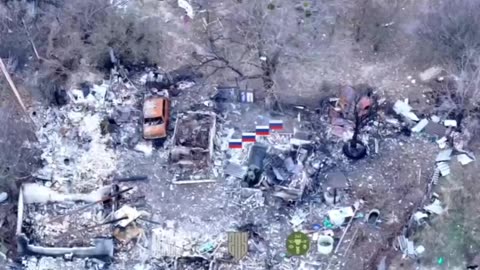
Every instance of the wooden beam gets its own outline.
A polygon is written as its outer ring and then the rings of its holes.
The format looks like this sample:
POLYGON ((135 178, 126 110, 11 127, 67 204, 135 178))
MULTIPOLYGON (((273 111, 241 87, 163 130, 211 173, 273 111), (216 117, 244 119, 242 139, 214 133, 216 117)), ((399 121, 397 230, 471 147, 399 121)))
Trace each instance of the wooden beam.
POLYGON ((9 84, 11 89, 14 93, 16 97, 18 102, 24 111, 28 115, 27 109, 15 85, 6 68, 2 59, 0 57, 0 68, 2 72, 9 84))

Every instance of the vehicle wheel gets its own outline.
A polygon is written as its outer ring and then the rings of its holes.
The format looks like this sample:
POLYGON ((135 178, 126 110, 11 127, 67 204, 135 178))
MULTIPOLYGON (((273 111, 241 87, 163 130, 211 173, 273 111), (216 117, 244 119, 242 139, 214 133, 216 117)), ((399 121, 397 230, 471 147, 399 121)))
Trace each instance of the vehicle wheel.
POLYGON ((343 149, 342 147, 343 152, 347 157, 351 159, 358 160, 366 156, 367 152, 367 147, 362 143, 364 142, 358 141, 356 147, 352 147, 352 141, 350 140, 344 144, 343 149))

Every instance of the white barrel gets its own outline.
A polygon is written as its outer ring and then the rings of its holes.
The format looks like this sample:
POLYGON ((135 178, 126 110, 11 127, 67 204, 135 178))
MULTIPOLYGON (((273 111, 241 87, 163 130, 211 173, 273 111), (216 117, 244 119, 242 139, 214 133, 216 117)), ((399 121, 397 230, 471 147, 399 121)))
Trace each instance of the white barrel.
POLYGON ((326 255, 330 254, 333 250, 334 239, 331 237, 326 235, 322 235, 318 237, 317 244, 317 249, 320 254, 322 254, 326 255))

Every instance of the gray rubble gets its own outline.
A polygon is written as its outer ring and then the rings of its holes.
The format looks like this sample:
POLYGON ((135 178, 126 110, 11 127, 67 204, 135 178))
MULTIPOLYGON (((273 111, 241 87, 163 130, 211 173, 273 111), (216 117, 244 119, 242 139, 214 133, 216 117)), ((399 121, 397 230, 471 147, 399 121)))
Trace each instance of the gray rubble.
MULTIPOLYGON (((393 153, 399 148, 415 149, 426 142, 422 140, 423 134, 450 136, 445 126, 426 119, 419 120, 408 102, 398 101, 393 109, 406 121, 401 121, 389 115, 368 122, 362 130, 360 140, 367 146, 368 154, 366 163, 354 164, 342 152, 344 136, 351 128, 349 121, 337 116, 335 122, 305 108, 291 107, 276 113, 266 111, 251 93, 237 88, 217 88, 212 100, 185 98, 199 90, 194 82, 165 77, 159 72, 153 71, 135 75, 125 83, 115 73, 109 82, 91 86, 87 94, 82 90, 70 90, 70 103, 58 108, 35 108, 41 128, 37 133, 44 165, 36 174, 37 183, 25 185, 21 212, 24 225, 19 232, 25 233, 32 242, 22 247, 41 257, 24 256, 25 269, 47 269, 52 265, 68 269, 95 269, 106 263, 89 258, 99 250, 115 260, 110 269, 173 269, 174 265, 204 269, 267 269, 301 269, 309 267, 325 268, 330 262, 329 252, 312 249, 303 257, 291 257, 285 254, 285 238, 292 230, 306 232, 316 241, 329 237, 335 255, 346 253, 353 239, 346 239, 341 245, 337 240, 345 235, 351 238, 352 226, 371 226, 379 230, 383 221, 383 209, 378 209, 378 218, 371 224, 364 218, 370 210, 354 204, 358 199, 351 189, 363 185, 366 192, 372 192, 372 185, 379 181, 367 166, 375 166, 376 158, 393 153), (141 104, 144 96, 160 94, 166 90, 172 101, 171 123, 166 140, 160 141, 146 141, 141 138, 141 104), (227 142, 233 138, 240 138, 243 132, 255 132, 255 125, 268 125, 270 119, 282 119, 284 130, 272 132, 268 137, 256 136, 256 143, 243 143, 242 149, 230 149, 227 142), (232 261, 228 249, 227 232, 244 231, 249 233, 249 253, 242 267, 232 261), (146 181, 119 182, 113 179, 126 179, 133 175, 146 175, 146 181), (114 186, 119 190, 132 188, 120 196, 104 199, 116 193, 110 189, 114 186), (98 237, 110 238, 106 249, 99 248, 98 237), (410 139, 404 129, 415 131, 410 139), (360 177, 364 182, 355 182, 351 177, 360 177), (104 223, 126 216, 125 220, 104 223), (74 209, 82 209, 75 215, 70 215, 74 209), (63 258, 50 258, 53 254, 63 258)), ((449 173, 448 165, 454 155, 464 165, 475 159, 467 151, 451 145, 445 140, 445 149, 440 149, 438 158, 431 156, 436 168, 436 182, 449 173)), ((400 249, 410 257, 417 257, 422 251, 402 234, 397 240, 400 249)), ((415 220, 426 220, 425 212, 439 213, 438 203, 432 205, 425 202, 415 220)), ((462 145, 461 136, 457 134, 456 145, 462 145)), ((380 183, 389 188, 391 183, 380 183)))

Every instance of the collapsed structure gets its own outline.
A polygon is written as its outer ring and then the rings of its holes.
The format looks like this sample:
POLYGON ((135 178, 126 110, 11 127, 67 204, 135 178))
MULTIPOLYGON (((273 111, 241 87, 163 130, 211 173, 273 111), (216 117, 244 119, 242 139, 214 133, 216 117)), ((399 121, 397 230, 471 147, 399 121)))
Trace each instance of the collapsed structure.
MULTIPOLYGON (((338 113, 325 119, 314 110, 302 107, 288 108, 286 113, 271 114, 254 102, 252 92, 235 88, 217 88, 217 94, 200 107, 185 109, 171 92, 187 91, 184 85, 194 86, 178 80, 173 84, 150 74, 141 74, 126 83, 114 74, 109 82, 69 91, 70 101, 60 108, 35 109, 41 128, 38 132, 44 165, 35 175, 36 183, 25 184, 21 189, 18 205, 17 246, 26 269, 47 269, 53 267, 94 269, 112 264, 120 268, 131 269, 135 266, 186 269, 236 269, 237 265, 229 253, 225 233, 233 231, 249 232, 249 254, 244 267, 263 270, 271 264, 288 267, 325 267, 329 262, 317 256, 349 252, 342 242, 352 223, 377 226, 381 221, 379 209, 365 209, 362 202, 351 196, 352 182, 348 171, 350 163, 342 153, 336 142, 350 139, 352 125, 351 109, 359 99, 360 113, 373 104, 368 97, 353 98, 348 89, 327 108, 338 113), (167 91, 171 99, 171 123, 164 126, 165 138, 142 138, 146 113, 140 109, 147 99, 160 96, 160 91, 167 91), (285 237, 292 230, 309 232, 317 245, 301 260, 289 259, 283 254, 285 237), (242 149, 229 149, 229 139, 241 137, 243 131, 251 131, 254 125, 265 125, 271 118, 282 119, 285 130, 271 132, 270 136, 255 136, 255 142, 242 143, 242 149), (147 162, 145 176, 119 177, 120 167, 129 162, 140 167, 147 162), (173 209, 174 220, 162 206, 170 202, 198 211, 198 205, 208 205, 204 215, 187 215, 188 209, 173 209), (178 184, 188 184, 188 197, 181 193, 178 184), (169 89, 149 89, 166 84, 169 89), (133 182, 152 178, 152 183, 133 182), (275 255, 267 254, 267 248, 274 251, 275 255), (156 83, 147 83, 152 76, 156 83), (211 185, 195 185, 202 183, 215 183, 211 185), (285 205, 297 205, 291 209, 285 205)), ((402 117, 412 117, 412 108, 400 103, 393 107, 401 117, 386 116, 366 125, 359 137, 373 159, 379 152, 379 141, 387 137, 398 136, 409 122, 402 123, 402 117)), ((445 125, 429 120, 422 120, 411 129, 415 132, 430 132, 445 135, 445 125)), ((406 234, 398 238, 399 248, 409 256, 420 256, 406 234)), ((437 175, 446 175, 452 151, 439 157, 437 175)), ((474 159, 466 150, 462 155, 464 164, 474 159)), ((425 211, 438 210, 438 204, 429 205, 425 211)), ((425 219, 423 210, 416 218, 425 219)), ((348 246, 358 240, 352 237, 348 246)), ((439 139, 441 145, 447 141, 439 139)))
POLYGON ((211 168, 214 152, 214 140, 216 132, 216 117, 215 113, 206 111, 202 112, 192 112, 190 111, 178 116, 175 126, 175 130, 173 136, 173 146, 170 152, 170 158, 171 162, 180 167, 183 172, 179 179, 174 179, 177 181, 200 180, 208 180, 213 177, 211 168))

